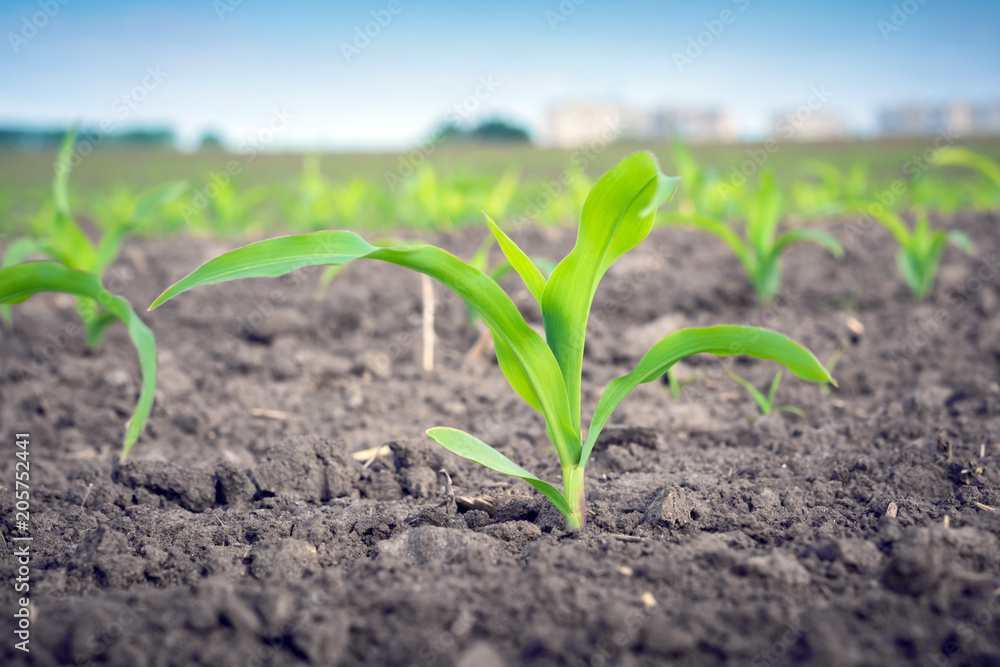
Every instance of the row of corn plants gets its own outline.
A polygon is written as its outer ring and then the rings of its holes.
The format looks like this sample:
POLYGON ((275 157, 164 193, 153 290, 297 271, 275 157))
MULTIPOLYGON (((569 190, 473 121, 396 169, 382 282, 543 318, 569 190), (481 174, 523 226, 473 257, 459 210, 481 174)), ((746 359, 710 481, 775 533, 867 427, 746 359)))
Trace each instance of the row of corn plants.
MULTIPOLYGON (((740 354, 777 361, 800 378, 824 384, 833 383, 832 372, 807 349, 779 333, 759 328, 727 325, 676 331, 653 346, 631 372, 611 382, 592 411, 588 429, 583 428, 581 393, 584 341, 591 304, 602 276, 621 255, 642 243, 652 228, 659 208, 672 198, 680 179, 664 176, 651 153, 641 152, 626 157, 589 188, 582 203, 576 246, 559 263, 530 258, 487 214, 482 218, 507 260, 489 270, 485 263, 487 245, 468 263, 437 247, 409 242, 371 244, 351 230, 315 231, 327 217, 354 216, 379 197, 359 184, 336 187, 324 181, 317 161, 309 160, 293 197, 277 188, 264 189, 251 201, 237 193, 231 180, 218 186, 210 207, 217 224, 204 230, 226 233, 247 229, 244 218, 257 202, 290 211, 288 227, 312 232, 256 242, 211 260, 168 289, 151 305, 151 309, 199 285, 249 277, 276 277, 305 266, 324 265, 331 279, 339 267, 363 258, 398 264, 436 279, 457 293, 489 330, 499 367, 515 392, 542 417, 562 470, 561 489, 525 470, 476 437, 449 427, 433 427, 427 434, 446 449, 503 474, 521 478, 543 493, 565 515, 568 528, 582 528, 585 522, 584 471, 596 440, 617 405, 637 386, 663 376, 682 358, 703 352, 725 357, 740 354), (508 273, 517 273, 535 300, 545 326, 542 334, 532 329, 497 282, 508 273)), ((34 221, 33 233, 6 246, 0 270, 0 304, 9 323, 10 307, 43 290, 74 294, 90 346, 100 346, 104 330, 115 321, 125 322, 137 350, 143 375, 142 390, 123 443, 122 459, 128 454, 142 430, 152 404, 156 372, 154 337, 125 300, 104 290, 101 276, 118 255, 123 239, 156 210, 185 205, 186 183, 169 184, 138 196, 119 191, 108 203, 97 243, 80 227, 69 206, 68 169, 74 138, 71 133, 61 146, 50 206, 34 221)), ((678 209, 661 216, 660 224, 689 226, 714 235, 735 252, 761 302, 769 303, 780 287, 782 254, 797 243, 816 243, 838 258, 844 251, 828 232, 799 226, 782 230, 779 223, 789 214, 772 174, 764 173, 755 187, 732 188, 710 171, 701 169, 681 145, 674 156, 687 185, 678 209)), ((421 218, 428 227, 440 228, 463 211, 462 198, 483 202, 487 212, 510 218, 520 175, 509 171, 495 183, 442 187, 431 170, 412 180, 411 219, 421 218)), ((897 213, 885 210, 875 217, 899 243, 899 270, 918 299, 929 291, 945 244, 950 241, 969 251, 968 239, 959 233, 933 229, 923 213, 910 225, 897 213)), ((829 165, 817 164, 813 195, 801 187, 792 194, 824 214, 868 210, 865 170, 853 167, 844 177, 829 165)), ((974 169, 992 180, 991 163, 963 149, 952 149, 949 164, 974 169)), ((742 380, 766 413, 771 411, 781 373, 777 374, 767 397, 742 380)), ((579 196, 579 186, 549 196, 549 204, 579 196)), ((773 409, 795 412, 789 405, 773 409)))

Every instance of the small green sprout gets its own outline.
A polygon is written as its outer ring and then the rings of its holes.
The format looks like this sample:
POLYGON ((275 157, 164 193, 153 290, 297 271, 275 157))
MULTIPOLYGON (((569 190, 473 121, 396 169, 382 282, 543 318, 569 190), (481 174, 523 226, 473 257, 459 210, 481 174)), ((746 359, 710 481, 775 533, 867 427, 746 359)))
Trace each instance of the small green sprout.
POLYGON ((822 230, 799 228, 778 234, 781 206, 781 197, 769 172, 764 172, 758 188, 747 200, 747 219, 742 238, 729 224, 716 219, 698 215, 668 214, 665 218, 665 224, 687 226, 707 232, 722 240, 738 258, 750 278, 759 301, 766 305, 772 302, 780 287, 782 258, 783 252, 793 244, 807 242, 820 245, 838 259, 843 255, 842 247, 832 235, 822 230))
POLYGON ((697 216, 714 219, 722 219, 735 212, 734 207, 736 203, 736 188, 724 182, 717 170, 700 166, 682 141, 675 137, 671 142, 672 161, 678 170, 684 187, 682 191, 684 198, 679 202, 678 207, 681 215, 697 216))
POLYGON ((125 323, 138 354, 142 376, 142 385, 139 399, 132 417, 128 425, 121 455, 123 461, 143 430, 153 403, 156 378, 156 348, 153 334, 137 316, 127 301, 106 291, 97 276, 91 273, 73 269, 54 262, 30 262, 0 269, 0 304, 19 304, 39 292, 61 292, 94 301, 115 318, 125 323))
POLYGON ((919 300, 927 294, 934 282, 945 247, 949 241, 964 252, 971 253, 973 249, 972 242, 966 234, 958 230, 948 230, 932 229, 926 211, 920 208, 916 211, 914 227, 910 228, 900 216, 884 207, 867 206, 859 209, 872 217, 890 232, 899 246, 896 258, 898 270, 915 298, 919 300))
POLYGON ((841 211, 845 205, 866 201, 869 197, 868 166, 862 162, 853 162, 847 170, 843 171, 831 162, 813 159, 805 161, 802 165, 802 170, 814 179, 803 179, 792 184, 791 194, 798 210, 808 217, 818 217, 832 215, 841 211))
POLYGON ((684 388, 692 384, 696 381, 694 378, 682 381, 677 375, 676 369, 676 365, 669 368, 666 372, 668 387, 671 398, 675 400, 679 399, 684 388))
MULTIPOLYGON (((844 352, 844 349, 840 348, 833 352, 824 364, 824 366, 831 375, 834 371, 837 364, 841 358, 844 352)), ((821 395, 829 395, 831 392, 831 383, 820 383, 819 389, 821 395)))
MULTIPOLYGON (((22 262, 32 255, 41 254, 68 267, 101 277, 118 256, 126 236, 155 209, 176 199, 187 187, 184 182, 172 183, 154 189, 133 200, 128 208, 117 210, 119 216, 105 222, 104 232, 99 241, 95 244, 76 222, 70 208, 68 186, 71 159, 77 132, 75 128, 66 134, 60 147, 52 192, 55 209, 53 217, 43 222, 44 226, 37 238, 23 237, 9 245, 0 264, 2 268, 11 267, 22 262)), ((84 324, 87 344, 93 348, 99 347, 106 327, 119 318, 99 303, 88 298, 77 298, 77 309, 84 324)), ((9 305, 1 305, 0 316, 6 324, 10 322, 9 305)))
POLYGON ((941 149, 937 154, 934 164, 938 166, 960 166, 978 171, 990 181, 995 195, 1000 189, 1000 164, 987 156, 975 152, 963 147, 952 146, 941 149))
POLYGON ((728 375, 745 389, 756 401, 761 411, 762 415, 768 415, 774 412, 785 412, 794 414, 800 417, 805 417, 805 413, 800 408, 790 405, 779 406, 775 407, 774 404, 775 396, 782 377, 782 370, 778 369, 771 383, 770 387, 766 396, 748 381, 734 372, 727 369, 726 371, 728 375))
POLYGON ((255 242, 212 259, 166 290, 149 307, 153 308, 193 287, 246 277, 277 277, 304 266, 345 264, 361 258, 375 259, 407 267, 437 279, 480 312, 492 334, 499 366, 513 389, 544 418, 547 434, 560 459, 563 481, 562 490, 522 468, 482 440, 455 428, 431 428, 427 435, 448 450, 498 472, 524 480, 546 496, 564 516, 569 530, 585 526, 584 472, 598 437, 619 403, 640 384, 658 380, 675 362, 699 352, 725 356, 743 354, 781 362, 800 378, 821 383, 833 379, 811 351, 780 334, 761 328, 734 326, 682 329, 657 342, 642 358, 634 370, 610 383, 598 402, 587 430, 582 430, 581 393, 584 342, 591 305, 600 280, 615 260, 647 238, 657 209, 672 197, 678 180, 661 174, 651 153, 639 152, 625 158, 598 180, 583 206, 576 245, 547 278, 522 250, 487 216, 486 221, 506 256, 540 306, 544 325, 544 338, 527 324, 515 304, 496 282, 480 270, 435 246, 376 247, 350 231, 327 231, 255 242))

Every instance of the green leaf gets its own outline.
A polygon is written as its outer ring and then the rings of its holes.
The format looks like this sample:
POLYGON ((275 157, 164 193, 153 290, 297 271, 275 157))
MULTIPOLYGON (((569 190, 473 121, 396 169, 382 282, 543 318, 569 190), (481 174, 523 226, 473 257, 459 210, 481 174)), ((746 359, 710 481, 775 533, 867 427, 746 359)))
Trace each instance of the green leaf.
POLYGON ((541 304, 546 284, 546 278, 531 260, 494 222, 489 215, 483 212, 484 217, 501 248, 511 265, 521 277, 529 291, 534 297, 537 303, 541 304))
POLYGON ((64 135, 58 151, 53 186, 53 198, 58 214, 68 218, 72 218, 68 194, 68 180, 72 167, 72 156, 79 127, 78 122, 64 135))
POLYGON ((919 258, 913 256, 912 252, 907 249, 901 249, 896 256, 898 269, 905 282, 915 297, 919 299, 923 297, 929 288, 929 281, 925 276, 925 263, 919 258))
MULTIPOLYGON (((772 381, 769 391, 767 401, 768 408, 770 409, 773 404, 782 376, 782 371, 779 367, 772 381)), ((823 368, 826 368, 825 364, 823 368)))
POLYGON ((72 156, 75 145, 78 126, 74 126, 63 138, 57 158, 52 192, 56 210, 53 224, 46 237, 41 243, 44 252, 54 259, 71 268, 94 273, 96 266, 96 251, 93 243, 77 224, 70 209, 68 191, 68 179, 72 169, 72 156))
POLYGON ((996 185, 1000 187, 1000 165, 985 155, 978 154, 964 147, 951 146, 938 151, 934 164, 938 166, 950 165, 967 167, 978 171, 984 175, 996 185))
POLYGON ((736 256, 747 271, 752 274, 756 269, 757 262, 738 234, 727 224, 699 216, 691 216, 674 213, 666 213, 660 217, 659 221, 663 224, 678 226, 688 226, 712 234, 725 243, 736 256))
POLYGON ((901 247, 905 247, 911 244, 911 234, 907 225, 899 215, 883 207, 877 208, 873 206, 859 205, 853 205, 846 208, 871 217, 887 229, 901 247))
POLYGON ((156 378, 156 349, 154 335, 135 313, 127 301, 106 291, 101 284, 99 278, 93 274, 71 269, 53 262, 33 262, 0 269, 0 303, 11 303, 39 292, 61 292, 94 300, 125 323, 138 354, 142 378, 142 386, 138 402, 127 429, 121 456, 123 461, 144 428, 153 402, 156 378))
POLYGON ((646 353, 632 372, 614 380, 607 386, 594 412, 581 458, 581 466, 585 464, 602 429, 619 403, 637 386, 657 379, 676 362, 694 354, 707 353, 722 356, 744 354, 781 363, 799 377, 808 381, 836 383, 823 365, 808 349, 779 333, 762 328, 735 326, 719 326, 715 327, 683 329, 669 335, 656 344, 646 353))
POLYGON ((959 230, 952 230, 948 232, 948 238, 951 243, 966 253, 972 253, 974 250, 974 246, 971 240, 967 234, 959 230))
POLYGON ((796 229, 784 233, 778 237, 774 244, 772 251, 775 254, 779 254, 788 246, 792 244, 805 242, 817 244, 829 251, 834 257, 840 259, 843 255, 843 248, 833 235, 825 231, 812 229, 796 229))
POLYGON ((640 152, 628 156, 601 177, 588 196, 583 209, 576 243, 572 251, 557 265, 545 287, 541 303, 547 342, 559 364, 565 384, 573 426, 576 433, 580 433, 581 377, 584 340, 591 306, 599 281, 610 265, 620 256, 640 243, 649 234, 656 208, 670 198, 676 188, 677 179, 664 176, 659 171, 655 159, 650 153, 640 152))
POLYGON ((474 254, 470 258, 468 262, 469 264, 480 271, 487 272, 489 261, 489 256, 494 240, 492 236, 486 236, 474 254))
POLYGON ((428 429, 427 434, 436 442, 450 451, 462 457, 473 461, 488 468, 506 475, 519 478, 529 483, 547 497, 565 517, 573 514, 563 494, 556 487, 518 466, 491 446, 469 434, 457 429, 444 427, 428 429))
MULTIPOLYGON (((0 268, 4 268, 21 263, 31 255, 41 252, 42 249, 36 241, 29 237, 22 237, 15 240, 8 245, 0 261, 0 268)), ((0 304, 0 320, 5 326, 10 327, 12 323, 11 310, 12 301, 8 303, 0 304)))
POLYGON ((801 409, 795 406, 789 405, 781 406, 774 409, 777 412, 781 412, 794 414, 800 417, 805 418, 806 416, 805 412, 801 409))
POLYGON ((511 350, 511 362, 501 368, 515 387, 522 386, 525 377, 534 393, 561 460, 572 463, 578 462, 580 450, 579 432, 574 428, 559 366, 544 340, 528 326, 512 301, 496 283, 483 273, 447 252, 433 246, 375 247, 351 231, 323 231, 305 235, 289 236, 257 242, 214 258, 169 288, 154 301, 150 309, 193 287, 246 277, 277 277, 306 266, 344 264, 363 258, 377 259, 409 268, 439 280, 480 313, 489 327, 511 350))
POLYGON ((747 237, 757 251, 757 255, 762 257, 770 254, 779 220, 781 203, 780 194, 775 185, 773 175, 766 170, 761 176, 758 188, 752 199, 747 222, 747 237))
POLYGON ((178 181, 158 187, 144 194, 137 204, 128 222, 134 225, 140 222, 157 208, 175 201, 179 197, 188 189, 188 183, 184 181, 178 181))
POLYGON ((494 185, 483 201, 483 208, 492 212, 496 215, 500 216, 504 215, 512 199, 516 193, 520 180, 520 171, 515 169, 508 169, 494 185))
POLYGON ((737 382, 752 396, 757 403, 762 414, 769 414, 771 410, 771 406, 770 399, 766 397, 752 384, 744 378, 736 373, 727 369, 726 371, 730 378, 737 382))

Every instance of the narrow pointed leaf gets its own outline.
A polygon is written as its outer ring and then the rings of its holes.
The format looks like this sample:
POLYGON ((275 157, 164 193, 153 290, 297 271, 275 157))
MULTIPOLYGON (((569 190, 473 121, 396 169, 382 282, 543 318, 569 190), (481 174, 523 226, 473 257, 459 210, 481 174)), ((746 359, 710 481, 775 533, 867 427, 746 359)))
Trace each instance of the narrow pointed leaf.
MULTIPOLYGON (((21 237, 10 243, 6 248, 0 261, 0 269, 19 264, 25 260, 31 255, 42 251, 42 249, 36 241, 29 237, 21 237)), ((8 327, 12 324, 11 307, 18 301, 9 301, 0 305, 0 320, 8 327)))
POLYGON ((763 414, 768 414, 770 411, 770 404, 768 399, 751 383, 741 376, 727 369, 728 375, 748 392, 758 405, 763 414))
POLYGON ((959 230, 953 230, 948 233, 948 238, 951 243, 966 253, 970 253, 974 251, 974 246, 969 236, 965 233, 959 230))
POLYGON ((577 240, 573 249, 555 268, 545 287, 542 299, 542 310, 547 342, 559 364, 565 384, 571 416, 576 434, 580 432, 580 410, 581 376, 584 341, 590 309, 599 281, 610 265, 620 256, 640 243, 648 235, 653 221, 655 208, 667 200, 676 189, 677 179, 669 178, 659 172, 655 159, 650 153, 640 152, 628 156, 601 177, 588 196, 582 211, 577 240))
POLYGON ((752 274, 756 262, 740 236, 729 226, 724 223, 700 216, 690 216, 673 213, 666 213, 660 217, 659 223, 676 226, 687 226, 710 233, 725 243, 736 256, 747 271, 752 274))
POLYGON ((175 200, 183 194, 188 188, 188 183, 185 181, 178 181, 158 187, 145 194, 136 205, 129 222, 134 224, 140 222, 157 208, 175 200))
POLYGON ((257 242, 226 253, 209 261, 169 288, 151 305, 151 309, 182 292, 197 286, 248 277, 277 277, 306 266, 344 264, 363 258, 375 259, 400 265, 425 274, 442 282, 481 314, 492 331, 500 336, 509 348, 538 399, 538 404, 553 435, 553 442, 562 461, 574 463, 579 459, 580 447, 579 431, 574 429, 559 366, 543 339, 529 327, 507 294, 488 276, 442 249, 427 245, 392 247, 375 247, 351 231, 323 231, 304 235, 288 236, 257 242))
POLYGON ((127 301, 106 291, 96 275, 68 268, 54 262, 32 262, 11 267, 0 269, 0 302, 14 302, 39 292, 62 292, 94 300, 127 325, 130 336, 138 354, 142 378, 142 385, 139 398, 125 436, 121 458, 125 458, 142 431, 153 403, 156 378, 156 349, 153 334, 134 312, 127 301))
POLYGON ((773 243, 780 215, 781 197, 775 185, 773 175, 769 172, 764 172, 761 176, 760 183, 752 203, 747 225, 747 237, 756 249, 759 256, 763 256, 770 253, 773 243))
POLYGON ((809 350, 783 335, 766 329, 738 326, 719 326, 715 327, 682 329, 666 337, 656 344, 646 353, 632 372, 614 380, 607 386, 594 412, 581 458, 581 466, 585 464, 602 429, 619 403, 637 386, 657 379, 676 362, 694 354, 703 353, 725 356, 744 354, 781 363, 797 376, 808 381, 836 383, 825 367, 809 350))
MULTIPOLYGON (((773 405, 776 394, 783 374, 781 369, 779 367, 771 383, 767 399, 767 403, 769 410, 773 405)), ((825 364, 823 368, 826 368, 825 364)))
POLYGON ((554 486, 520 467, 488 444, 463 431, 453 428, 439 427, 430 429, 426 432, 433 440, 453 453, 500 473, 521 479, 529 483, 549 499, 564 516, 573 514, 563 494, 554 486))
POLYGON ((489 215, 484 212, 483 214, 485 219, 508 261, 521 277, 529 291, 534 297, 537 303, 541 304, 546 282, 546 278, 527 255, 496 225, 489 215))
POLYGON ((772 254, 780 254, 785 247, 792 244, 805 242, 817 244, 826 249, 832 255, 836 258, 843 257, 843 248, 833 235, 822 230, 808 229, 795 229, 780 235, 776 241, 772 250, 772 254))
POLYGON ((938 166, 948 165, 963 166, 980 171, 984 175, 996 185, 1000 187, 1000 165, 986 156, 978 154, 964 147, 951 146, 939 150, 934 162, 938 166))
POLYGON ((489 326, 494 344, 494 348, 498 363, 505 377, 510 385, 526 403, 540 413, 544 414, 540 399, 531 383, 531 380, 520 361, 505 341, 504 337, 489 326))

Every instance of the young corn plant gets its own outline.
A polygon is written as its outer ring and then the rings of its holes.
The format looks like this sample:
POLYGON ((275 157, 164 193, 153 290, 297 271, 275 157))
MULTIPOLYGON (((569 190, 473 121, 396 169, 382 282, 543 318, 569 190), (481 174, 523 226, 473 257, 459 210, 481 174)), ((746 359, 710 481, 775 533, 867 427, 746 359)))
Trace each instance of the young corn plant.
POLYGON ((764 172, 758 188, 746 201, 747 219, 742 237, 732 226, 714 218, 697 215, 665 215, 665 224, 687 226, 712 234, 725 243, 738 258, 750 278, 759 301, 766 306, 772 302, 780 287, 782 259, 784 251, 793 244, 806 242, 820 245, 838 259, 843 255, 842 247, 832 235, 822 230, 798 228, 778 234, 778 226, 781 210, 781 197, 769 172, 764 172))
POLYGON ((951 146, 940 150, 934 162, 935 166, 949 166, 964 167, 980 173, 988 181, 984 184, 976 183, 973 192, 975 200, 984 204, 986 208, 1000 206, 1000 164, 987 156, 963 147, 951 146))
POLYGON ((800 417, 805 417, 805 413, 800 408, 790 405, 774 406, 774 402, 776 395, 782 376, 782 370, 779 368, 776 373, 769 388, 767 395, 765 395, 751 383, 736 373, 730 370, 726 370, 727 374, 735 381, 743 387, 754 399, 757 403, 762 415, 768 415, 774 412, 785 412, 794 414, 800 417))
POLYGON ((675 137, 671 142, 672 159, 678 170, 682 181, 684 198, 678 205, 680 215, 697 216, 715 219, 722 219, 734 212, 736 188, 724 182, 716 170, 702 167, 698 164, 684 143, 675 137))
POLYGON ((883 207, 863 207, 858 209, 871 216, 884 227, 894 238, 899 246, 896 258, 898 270, 915 298, 920 301, 928 293, 934 282, 945 247, 950 242, 966 253, 971 253, 973 249, 972 242, 966 234, 958 230, 932 229, 925 209, 917 209, 914 226, 912 230, 899 215, 883 207))
POLYGON ((821 160, 808 160, 802 166, 803 171, 812 178, 800 180, 794 183, 791 189, 791 197, 795 204, 795 209, 806 217, 819 217, 832 215, 841 211, 844 206, 866 201, 869 196, 868 166, 862 162, 853 162, 846 171, 842 171, 834 164, 821 160))
POLYGON ((620 256, 638 245, 649 234, 656 209, 671 198, 678 180, 661 174, 651 153, 641 152, 626 157, 596 182, 583 207, 575 246, 547 279, 527 255, 490 218, 485 219, 501 248, 539 305, 544 323, 544 336, 531 329, 509 296, 488 275, 442 249, 428 245, 408 247, 375 247, 350 231, 329 231, 271 239, 254 243, 212 259, 169 288, 152 303, 151 309, 193 287, 246 277, 277 277, 303 266, 321 264, 338 265, 365 258, 397 264, 433 277, 455 292, 481 314, 493 337, 499 367, 514 390, 544 418, 547 435, 558 454, 562 471, 562 489, 525 470, 485 442, 461 430, 445 427, 430 428, 428 435, 446 449, 500 473, 522 479, 546 496, 565 517, 568 529, 582 529, 586 519, 584 484, 586 466, 600 433, 618 404, 638 385, 656 380, 679 360, 700 352, 724 356, 744 354, 780 362, 801 378, 821 383, 833 380, 811 351, 778 333, 753 327, 727 326, 680 330, 655 343, 631 372, 609 383, 598 403, 585 432, 581 424, 581 390, 584 341, 591 305, 601 277, 620 256))
MULTIPOLYGON (((52 191, 54 209, 50 215, 44 215, 37 235, 20 238, 9 245, 0 261, 0 269, 19 264, 33 255, 43 255, 68 267, 100 277, 117 258, 127 235, 156 209, 177 199, 188 186, 183 182, 171 183, 151 190, 114 209, 103 223, 103 232, 96 244, 78 225, 70 209, 68 187, 69 167, 76 136, 75 128, 65 135, 59 151, 52 191)), ((84 324, 87 345, 94 348, 100 347, 105 329, 119 318, 98 301, 77 294, 77 310, 84 324)), ((10 324, 9 304, 0 305, 0 319, 10 324)))
POLYGON ((70 268, 55 262, 41 261, 20 264, 0 269, 0 304, 10 305, 20 303, 40 292, 61 292, 96 302, 102 309, 127 325, 131 339, 138 353, 142 378, 141 390, 137 405, 128 424, 120 458, 124 460, 144 428, 153 403, 156 378, 156 349, 153 334, 137 316, 128 302, 104 289, 99 278, 95 274, 70 268))

